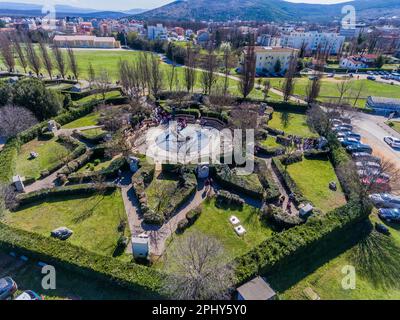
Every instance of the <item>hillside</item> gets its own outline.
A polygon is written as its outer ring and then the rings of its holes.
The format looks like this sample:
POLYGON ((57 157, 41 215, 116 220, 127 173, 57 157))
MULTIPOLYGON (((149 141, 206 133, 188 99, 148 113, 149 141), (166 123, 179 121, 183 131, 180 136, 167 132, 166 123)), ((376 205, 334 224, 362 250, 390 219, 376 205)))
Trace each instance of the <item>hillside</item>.
MULTIPOLYGON (((222 0, 218 1, 210 0, 179 0, 161 7, 133 16, 138 19, 171 20, 209 20, 220 21, 237 19, 242 20, 286 21, 327 21, 327 19, 338 19, 342 17, 341 10, 344 4, 326 5, 303 4, 286 2, 282 0, 222 0)), ((400 1, 396 0, 357 0, 348 4, 355 6, 358 17, 368 16, 368 17, 400 14, 400 1)))

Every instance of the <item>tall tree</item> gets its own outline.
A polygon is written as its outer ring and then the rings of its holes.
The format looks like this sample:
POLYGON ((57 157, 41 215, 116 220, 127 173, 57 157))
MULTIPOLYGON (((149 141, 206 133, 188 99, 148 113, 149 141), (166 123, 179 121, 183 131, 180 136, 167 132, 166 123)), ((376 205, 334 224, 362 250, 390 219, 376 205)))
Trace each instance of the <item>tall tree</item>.
POLYGON ((185 63, 186 66, 184 72, 184 76, 186 89, 188 92, 193 91, 194 85, 195 87, 196 77, 196 56, 190 42, 188 42, 186 50, 186 54, 185 63))
POLYGON ((306 98, 309 105, 315 102, 319 95, 321 86, 321 75, 317 72, 316 72, 309 81, 307 86, 306 89, 306 94, 307 98, 306 98))
POLYGON ((0 136, 8 137, 12 137, 36 124, 38 122, 36 118, 31 111, 25 108, 17 106, 10 105, 0 108, 0 136))
POLYGON ((40 75, 41 63, 39 56, 38 56, 34 47, 31 40, 27 37, 26 36, 25 46, 27 59, 30 67, 33 70, 37 77, 40 75))
POLYGON ((352 80, 351 82, 350 78, 346 78, 338 83, 337 82, 337 87, 336 85, 339 94, 338 103, 339 105, 342 104, 343 100, 352 87, 352 80))
POLYGON ((297 67, 297 58, 295 54, 292 54, 289 60, 288 67, 285 74, 285 77, 282 89, 284 97, 283 97, 286 102, 291 98, 289 97, 293 94, 295 83, 295 82, 294 78, 296 73, 297 67))
POLYGON ((157 99, 164 85, 164 75, 162 71, 160 66, 161 62, 158 56, 154 55, 153 54, 150 60, 150 83, 149 88, 154 98, 157 99))
POLYGON ((240 78, 240 82, 238 83, 239 89, 243 97, 244 98, 248 98, 247 97, 251 92, 254 88, 256 69, 256 59, 255 48, 254 44, 250 44, 252 45, 247 46, 244 52, 243 60, 242 71, 240 78))
POLYGON ((99 74, 95 81, 95 85, 102 97, 103 104, 106 100, 106 95, 110 88, 112 83, 108 72, 106 69, 102 69, 99 74))
POLYGON ((74 50, 70 47, 68 47, 67 50, 68 55, 69 59, 69 64, 71 71, 77 81, 79 78, 79 68, 77 60, 75 54, 74 50))
POLYGON ((207 52, 203 58, 202 64, 202 68, 204 69, 201 75, 201 81, 203 89, 204 94, 210 94, 213 87, 217 80, 216 70, 218 66, 217 59, 212 46, 210 45, 207 52))
POLYGON ((42 58, 42 61, 45 68, 50 78, 51 79, 52 79, 53 63, 53 62, 49 54, 47 45, 42 38, 39 41, 39 47, 42 58))
POLYGON ((120 83, 122 87, 123 93, 129 98, 131 106, 137 106, 140 98, 142 89, 141 87, 141 83, 140 79, 138 62, 129 62, 124 60, 119 62, 119 73, 120 83))
POLYGON ((92 63, 90 62, 89 61, 88 70, 88 76, 89 88, 92 89, 93 83, 94 83, 96 79, 96 75, 95 70, 93 67, 92 63))
POLYGON ((229 76, 231 64, 231 57, 232 51, 230 43, 226 42, 225 42, 221 44, 220 48, 223 53, 223 60, 224 74, 224 78, 223 95, 226 96, 228 92, 229 82, 229 76))
POLYGON ((15 33, 14 32, 13 40, 14 48, 18 58, 19 63, 24 70, 24 74, 25 73, 27 72, 27 69, 28 63, 21 45, 21 42, 23 42, 22 37, 20 37, 15 33))
POLYGON ((67 61, 66 63, 64 54, 58 44, 54 43, 52 48, 54 57, 55 57, 56 67, 62 78, 65 79, 65 78, 67 71, 67 61))
POLYGON ((0 37, 0 50, 3 60, 4 63, 7 67, 9 72, 13 72, 15 67, 15 60, 14 56, 12 43, 10 40, 8 35, 3 33, 0 37))

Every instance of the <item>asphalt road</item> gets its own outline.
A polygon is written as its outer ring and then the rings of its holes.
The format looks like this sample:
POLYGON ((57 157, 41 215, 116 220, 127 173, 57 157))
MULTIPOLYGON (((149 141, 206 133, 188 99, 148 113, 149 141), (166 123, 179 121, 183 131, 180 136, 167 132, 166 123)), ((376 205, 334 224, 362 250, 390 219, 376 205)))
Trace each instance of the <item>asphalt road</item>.
POLYGON ((386 159, 396 164, 400 170, 400 150, 396 150, 392 148, 384 142, 383 138, 386 136, 393 136, 400 139, 400 134, 388 126, 384 122, 388 119, 382 116, 363 114, 361 113, 352 121, 355 131, 359 133, 362 137, 361 142, 368 144, 373 148, 373 154, 386 159))

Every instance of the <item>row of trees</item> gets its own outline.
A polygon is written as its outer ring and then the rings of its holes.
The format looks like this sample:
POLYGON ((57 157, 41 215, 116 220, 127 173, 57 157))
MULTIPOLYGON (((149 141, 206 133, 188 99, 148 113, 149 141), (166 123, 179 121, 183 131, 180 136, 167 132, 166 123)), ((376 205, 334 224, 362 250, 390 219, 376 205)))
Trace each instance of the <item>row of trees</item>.
POLYGON ((71 48, 67 48, 66 55, 57 44, 53 44, 51 51, 43 38, 39 38, 39 47, 37 51, 28 35, 13 33, 5 33, 0 35, 0 53, 5 64, 9 72, 15 72, 17 63, 22 67, 25 73, 27 73, 28 68, 38 77, 42 75, 41 70, 45 69, 50 79, 52 79, 55 72, 58 72, 60 77, 64 79, 69 71, 72 73, 75 79, 79 79, 79 69, 77 60, 74 52, 71 48))

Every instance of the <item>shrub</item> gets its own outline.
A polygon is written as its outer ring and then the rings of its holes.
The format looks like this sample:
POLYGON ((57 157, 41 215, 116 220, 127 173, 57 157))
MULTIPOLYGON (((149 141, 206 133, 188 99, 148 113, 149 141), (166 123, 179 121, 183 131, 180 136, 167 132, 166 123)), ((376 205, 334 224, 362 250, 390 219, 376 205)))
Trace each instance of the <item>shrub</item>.
POLYGON ((183 233, 185 229, 189 227, 189 220, 185 218, 181 220, 180 220, 177 225, 177 229, 176 232, 179 233, 183 233))
POLYGON ((274 180, 271 174, 270 170, 267 166, 264 160, 257 160, 255 163, 255 171, 257 174, 260 182, 263 186, 265 190, 265 196, 264 201, 268 203, 269 202, 275 202, 279 198, 281 194, 278 186, 274 180))
POLYGON ((188 221, 190 225, 193 225, 195 222, 200 216, 202 212, 202 210, 201 206, 198 207, 190 211, 186 214, 186 218, 188 221))
POLYGON ((244 204, 244 200, 242 199, 238 196, 227 191, 223 190, 219 190, 217 193, 216 198, 216 206, 220 208, 225 208, 226 206, 231 207, 237 207, 242 208, 244 204))
POLYGON ((281 208, 273 205, 263 206, 263 218, 267 219, 270 222, 274 225, 280 230, 285 229, 291 228, 297 225, 299 225, 305 222, 306 221, 302 220, 299 216, 289 214, 281 208))
POLYGON ((53 132, 48 131, 46 132, 45 132, 41 134, 41 138, 47 140, 51 140, 55 136, 53 132))

